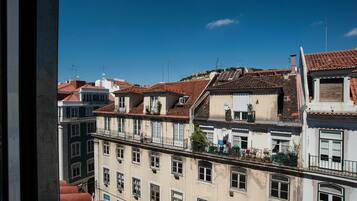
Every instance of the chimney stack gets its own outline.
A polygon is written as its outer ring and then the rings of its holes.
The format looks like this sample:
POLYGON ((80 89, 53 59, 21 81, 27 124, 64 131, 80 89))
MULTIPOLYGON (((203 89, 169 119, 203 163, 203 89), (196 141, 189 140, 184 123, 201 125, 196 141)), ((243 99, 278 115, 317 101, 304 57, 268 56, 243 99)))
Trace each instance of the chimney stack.
POLYGON ((296 61, 296 54, 292 54, 291 56, 290 54, 290 63, 291 73, 294 74, 295 74, 297 70, 296 61))

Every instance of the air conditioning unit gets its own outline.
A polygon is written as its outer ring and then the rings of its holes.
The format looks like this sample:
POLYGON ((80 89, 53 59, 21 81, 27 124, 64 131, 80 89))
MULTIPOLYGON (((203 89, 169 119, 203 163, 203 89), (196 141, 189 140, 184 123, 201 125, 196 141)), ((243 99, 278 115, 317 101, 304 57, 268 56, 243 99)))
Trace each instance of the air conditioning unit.
POLYGON ((174 174, 174 178, 177 180, 179 180, 179 174, 175 173, 174 174))
POLYGON ((158 171, 154 168, 152 168, 152 171, 155 175, 157 172, 158 171))

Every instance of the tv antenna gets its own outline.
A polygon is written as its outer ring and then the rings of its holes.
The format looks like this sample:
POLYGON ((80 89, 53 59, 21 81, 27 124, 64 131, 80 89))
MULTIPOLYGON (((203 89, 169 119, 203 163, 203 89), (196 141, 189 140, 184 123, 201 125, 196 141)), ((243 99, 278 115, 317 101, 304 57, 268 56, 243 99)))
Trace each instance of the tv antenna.
POLYGON ((72 74, 72 79, 74 80, 79 79, 78 73, 78 69, 79 67, 73 64, 72 64, 71 68, 72 74))
POLYGON ((328 47, 328 31, 327 20, 325 19, 324 27, 325 37, 325 51, 327 51, 328 47))
POLYGON ((215 66, 215 70, 219 69, 218 68, 219 62, 219 57, 217 57, 215 66))

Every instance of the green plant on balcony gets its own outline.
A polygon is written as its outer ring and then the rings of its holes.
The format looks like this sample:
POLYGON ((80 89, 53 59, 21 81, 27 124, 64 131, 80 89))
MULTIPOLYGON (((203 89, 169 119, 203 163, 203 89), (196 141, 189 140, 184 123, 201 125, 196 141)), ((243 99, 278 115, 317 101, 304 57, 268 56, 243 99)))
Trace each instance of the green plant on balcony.
POLYGON ((206 138, 203 133, 199 126, 195 125, 194 130, 194 131, 191 136, 191 138, 192 150, 195 151, 201 152, 205 150, 206 145, 208 144, 206 138))
POLYGON ((228 121, 232 121, 232 114, 231 109, 227 109, 226 111, 225 109, 225 120, 228 121))
POLYGON ((146 106, 145 109, 146 114, 150 114, 150 111, 149 106, 146 106))
POLYGON ((273 163, 280 165, 290 166, 295 167, 297 166, 297 162, 298 158, 297 154, 294 152, 288 152, 286 153, 280 152, 272 156, 272 159, 273 163))
POLYGON ((162 106, 161 102, 159 100, 157 103, 157 110, 155 114, 160 114, 160 113, 162 106))

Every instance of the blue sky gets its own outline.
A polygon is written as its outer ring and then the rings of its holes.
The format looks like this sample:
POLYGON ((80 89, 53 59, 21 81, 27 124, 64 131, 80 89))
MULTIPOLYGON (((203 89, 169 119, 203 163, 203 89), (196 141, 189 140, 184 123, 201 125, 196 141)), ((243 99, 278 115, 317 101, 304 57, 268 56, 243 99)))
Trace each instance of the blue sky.
POLYGON ((288 66, 288 59, 290 54, 298 53, 299 46, 303 45, 305 52, 319 52, 324 51, 324 20, 328 25, 328 50, 350 49, 357 47, 357 1, 335 1, 331 0, 319 1, 289 1, 285 0, 263 1, 255 1, 193 0, 169 1, 129 0, 60 0, 59 40, 59 81, 63 81, 72 77, 74 72, 70 66, 75 65, 80 79, 92 81, 100 78, 104 71, 108 77, 121 78, 139 84, 148 84, 161 81, 173 81, 196 72, 214 68, 217 58, 219 58, 219 67, 243 66, 267 68, 280 68, 288 66))

